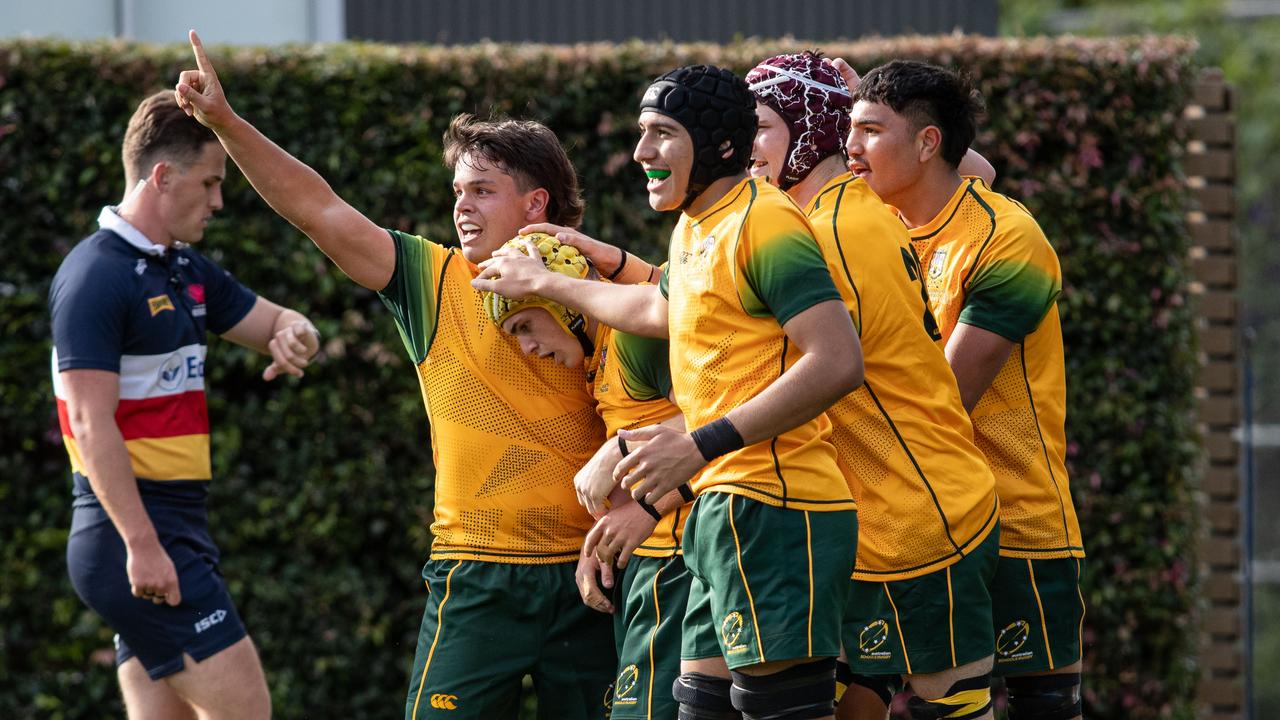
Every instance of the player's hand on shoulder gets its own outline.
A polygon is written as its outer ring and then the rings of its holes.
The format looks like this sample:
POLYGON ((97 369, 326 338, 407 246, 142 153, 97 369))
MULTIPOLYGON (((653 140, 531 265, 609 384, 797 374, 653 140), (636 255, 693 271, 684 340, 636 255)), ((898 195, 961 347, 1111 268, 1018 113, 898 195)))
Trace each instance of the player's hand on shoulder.
POLYGON ((274 361, 263 371, 263 380, 271 381, 283 373, 299 377, 304 376, 304 368, 308 367, 312 359, 319 351, 319 333, 311 322, 304 320, 298 320, 287 325, 276 333, 268 343, 268 349, 274 361))
POLYGON ((629 444, 636 448, 615 467, 614 478, 636 498, 640 498, 653 505, 665 495, 691 479, 706 463, 691 435, 664 425, 653 425, 635 430, 622 430, 618 433, 629 444))
POLYGON ((203 124, 215 130, 233 119, 234 114, 225 97, 216 72, 205 51, 203 45, 195 31, 190 30, 189 38, 197 66, 195 70, 186 70, 180 73, 175 89, 175 99, 180 108, 203 124))

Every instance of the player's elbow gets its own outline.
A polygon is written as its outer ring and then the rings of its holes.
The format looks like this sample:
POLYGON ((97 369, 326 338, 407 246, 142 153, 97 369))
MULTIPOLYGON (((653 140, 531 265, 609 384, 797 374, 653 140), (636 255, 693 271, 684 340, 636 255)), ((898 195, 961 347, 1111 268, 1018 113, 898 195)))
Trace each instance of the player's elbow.
POLYGON ((846 348, 839 352, 837 358, 831 365, 833 372, 833 385, 838 386, 837 399, 851 393, 862 385, 864 381, 864 364, 860 345, 855 334, 846 348))

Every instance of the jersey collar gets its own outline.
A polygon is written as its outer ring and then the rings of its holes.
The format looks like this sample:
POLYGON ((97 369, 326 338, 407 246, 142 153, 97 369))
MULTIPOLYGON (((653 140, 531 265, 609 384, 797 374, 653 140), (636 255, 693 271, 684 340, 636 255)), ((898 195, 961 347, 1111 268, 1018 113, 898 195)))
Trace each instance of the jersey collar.
MULTIPOLYGON (((118 213, 118 206, 105 206, 100 213, 98 221, 101 228, 113 232, 144 254, 156 257, 163 257, 167 249, 166 246, 154 243, 139 230, 121 217, 118 213)), ((175 242, 174 248, 181 248, 183 244, 175 242)))

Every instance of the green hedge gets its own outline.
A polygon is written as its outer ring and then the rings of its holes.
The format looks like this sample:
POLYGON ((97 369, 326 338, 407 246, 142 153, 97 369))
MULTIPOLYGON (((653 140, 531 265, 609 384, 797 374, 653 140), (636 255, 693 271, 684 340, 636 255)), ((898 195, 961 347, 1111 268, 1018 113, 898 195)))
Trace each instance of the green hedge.
MULTIPOLYGON (((1068 355, 1070 464, 1087 545, 1087 714, 1094 718, 1189 717, 1193 684, 1193 531, 1192 320, 1186 305, 1188 241, 1177 122, 1194 73, 1189 42, 1176 39, 1002 41, 949 37, 877 41, 824 48, 865 69, 893 57, 912 56, 965 67, 979 80, 991 113, 977 144, 1001 172, 997 187, 1030 205, 1061 254, 1066 280, 1061 306, 1068 355)), ((374 296, 346 280, 305 238, 271 213, 234 171, 225 192, 227 206, 210 227, 202 248, 260 293, 311 314, 326 336, 326 360, 300 382, 263 383, 261 358, 216 342, 209 366, 215 474, 210 511, 231 589, 263 655, 279 717, 386 717, 398 714, 425 595, 417 575, 427 552, 432 482, 428 434, 415 379, 390 320, 374 296)), ((172 82, 191 62, 185 46, 18 41, 0 45, 0 493, 0 717, 89 718, 121 716, 110 661, 110 633, 75 597, 66 578, 64 551, 70 512, 68 470, 51 401, 46 292, 61 257, 92 228, 100 206, 123 195, 117 146, 139 97, 172 82)), ((631 161, 636 100, 648 77, 687 61, 710 61, 744 70, 763 57, 801 45, 751 42, 725 47, 633 44, 560 48, 483 45, 450 49, 349 44, 269 49, 211 48, 234 106, 270 136, 324 174, 338 192, 377 221, 446 241, 452 239, 450 173, 440 165, 441 134, 451 115, 463 111, 535 117, 549 124, 565 142, 582 176, 589 206, 585 229, 660 258, 671 219, 656 217, 646 205, 642 177, 631 161)))

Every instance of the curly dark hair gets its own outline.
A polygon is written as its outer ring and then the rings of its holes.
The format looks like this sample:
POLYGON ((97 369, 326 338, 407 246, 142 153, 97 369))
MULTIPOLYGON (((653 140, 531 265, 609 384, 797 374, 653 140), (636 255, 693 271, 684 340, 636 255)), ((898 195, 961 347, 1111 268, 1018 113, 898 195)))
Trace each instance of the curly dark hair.
POLYGON ((932 125, 938 127, 942 137, 941 155, 951 165, 957 168, 976 136, 977 121, 985 112, 985 100, 967 75, 947 68, 916 61, 895 60, 871 70, 861 80, 851 96, 855 103, 861 100, 886 105, 909 120, 917 130, 932 125))
POLYGON ((465 154, 492 164, 513 177, 523 193, 540 187, 549 193, 547 220, 554 224, 577 228, 581 222, 585 207, 575 170, 559 140, 549 128, 535 121, 501 120, 480 120, 469 114, 460 114, 453 119, 444 135, 444 163, 452 171, 465 154))

